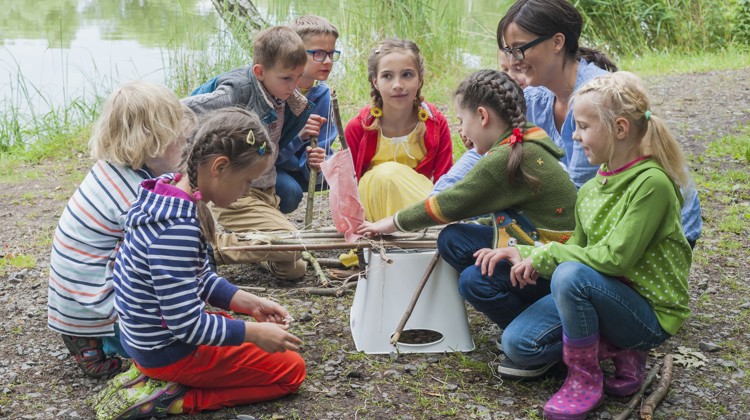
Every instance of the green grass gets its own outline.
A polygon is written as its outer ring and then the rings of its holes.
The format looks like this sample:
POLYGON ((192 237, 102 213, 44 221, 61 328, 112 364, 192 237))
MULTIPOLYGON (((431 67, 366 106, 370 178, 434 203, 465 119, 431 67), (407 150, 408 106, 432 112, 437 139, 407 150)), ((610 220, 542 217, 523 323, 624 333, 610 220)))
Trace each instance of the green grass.
POLYGON ((724 70, 746 68, 750 62, 750 48, 741 46, 730 46, 718 51, 706 51, 686 53, 682 52, 648 52, 644 54, 633 56, 622 56, 618 64, 621 69, 633 72, 643 76, 682 74, 720 70, 724 70))

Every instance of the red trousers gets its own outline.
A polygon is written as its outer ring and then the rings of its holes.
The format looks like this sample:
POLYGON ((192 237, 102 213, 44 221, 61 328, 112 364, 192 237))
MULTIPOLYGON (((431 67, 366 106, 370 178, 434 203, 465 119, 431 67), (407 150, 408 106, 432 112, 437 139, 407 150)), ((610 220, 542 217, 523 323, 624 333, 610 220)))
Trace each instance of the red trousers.
POLYGON ((245 343, 239 346, 201 346, 192 354, 169 366, 157 368, 139 368, 146 376, 161 380, 175 382, 191 387, 184 397, 183 413, 195 413, 205 410, 217 409, 226 406, 242 405, 275 399, 296 392, 306 377, 306 370, 304 361, 298 353, 290 351, 279 353, 267 353, 251 343, 245 343))

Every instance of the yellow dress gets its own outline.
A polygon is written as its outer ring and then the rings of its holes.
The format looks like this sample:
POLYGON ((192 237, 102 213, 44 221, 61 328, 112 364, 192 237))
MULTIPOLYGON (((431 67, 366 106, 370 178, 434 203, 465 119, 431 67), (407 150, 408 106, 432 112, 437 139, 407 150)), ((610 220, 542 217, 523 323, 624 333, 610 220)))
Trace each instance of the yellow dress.
POLYGON ((365 211, 365 218, 369 221, 376 221, 392 215, 400 210, 427 198, 433 187, 431 180, 413 170, 425 156, 424 138, 425 128, 424 123, 419 123, 411 133, 405 136, 391 138, 385 137, 379 129, 376 152, 371 161, 371 165, 361 178, 358 185, 359 196, 365 211))

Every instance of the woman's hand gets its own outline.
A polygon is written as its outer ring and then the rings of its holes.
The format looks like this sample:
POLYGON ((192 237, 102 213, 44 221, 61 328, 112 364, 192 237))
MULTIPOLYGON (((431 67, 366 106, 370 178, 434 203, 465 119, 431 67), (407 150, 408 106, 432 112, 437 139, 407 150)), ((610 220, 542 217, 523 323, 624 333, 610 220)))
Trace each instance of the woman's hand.
POLYGON ((480 249, 472 255, 476 258, 475 266, 480 267, 482 275, 493 276, 495 266, 501 261, 507 260, 512 264, 514 264, 521 261, 520 253, 518 251, 515 247, 507 247, 503 248, 492 249, 488 248, 480 249))
POLYGON ((252 342, 260 348, 268 353, 283 352, 287 350, 298 351, 302 341, 294 335, 288 332, 289 324, 258 323, 246 322, 245 331, 245 342, 252 342))
POLYGON ((313 148, 309 146, 306 148, 307 158, 307 163, 309 167, 316 170, 320 171, 320 165, 324 162, 326 157, 325 150, 320 147, 313 148))
POLYGON ((315 114, 311 114, 302 130, 300 131, 299 136, 302 140, 307 140, 311 137, 318 137, 320 132, 321 127, 327 120, 326 118, 315 114))
POLYGON ((535 285, 539 275, 532 265, 531 257, 528 257, 518 262, 511 267, 510 274, 510 279, 513 286, 518 285, 521 289, 528 285, 535 285))
POLYGON ((388 234, 393 233, 398 229, 396 229, 393 216, 391 216, 380 220, 376 222, 372 222, 364 221, 357 229, 357 233, 366 236, 388 234))

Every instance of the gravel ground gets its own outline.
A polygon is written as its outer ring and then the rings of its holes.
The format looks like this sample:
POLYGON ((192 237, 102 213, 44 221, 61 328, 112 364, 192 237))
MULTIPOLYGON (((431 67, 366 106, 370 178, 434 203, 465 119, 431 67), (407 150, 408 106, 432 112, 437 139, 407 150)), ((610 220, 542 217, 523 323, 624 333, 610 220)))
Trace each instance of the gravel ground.
MULTIPOLYGON (((308 379, 298 395, 271 402, 201 414, 196 418, 225 419, 242 415, 268 419, 439 418, 541 418, 541 407, 561 383, 563 372, 547 380, 529 383, 504 382, 493 376, 490 366, 498 361, 494 341, 498 333, 485 319, 469 309, 470 323, 478 349, 468 354, 373 356, 355 353, 347 315, 352 302, 351 294, 339 298, 302 295, 294 292, 296 287, 315 285, 314 275, 309 274, 300 285, 278 285, 258 266, 220 268, 220 273, 239 285, 265 287, 265 293, 285 304, 296 318, 295 332, 306 341, 302 353, 308 364, 308 379)), ((77 369, 59 337, 46 327, 47 272, 51 236, 62 209, 90 163, 83 152, 77 159, 50 161, 20 169, 17 181, 0 183, 0 260, 0 313, 0 418, 44 419, 93 418, 86 401, 105 381, 86 378, 77 369), (35 268, 13 268, 23 257, 35 261, 35 268)), ((657 410, 656 419, 750 418, 750 374, 748 365, 750 297, 748 290, 748 227, 741 228, 742 234, 726 236, 717 220, 729 203, 750 204, 750 187, 740 182, 728 197, 713 192, 721 189, 700 189, 706 223, 704 238, 698 246, 690 280, 695 314, 680 333, 657 350, 661 353, 672 353, 678 361, 669 395, 657 410), (723 240, 737 242, 735 255, 720 252, 723 240)), ((710 162, 701 160, 708 142, 750 125, 750 70, 742 70, 647 78, 654 100, 653 112, 666 119, 690 156, 695 175, 709 176, 711 171, 737 171, 748 174, 747 165, 738 161, 710 162)), ((609 399, 590 418, 610 419, 622 409, 624 401, 609 399)), ((291 219, 301 223, 301 215, 294 214, 291 219)), ((324 214, 319 224, 329 224, 324 214)))

